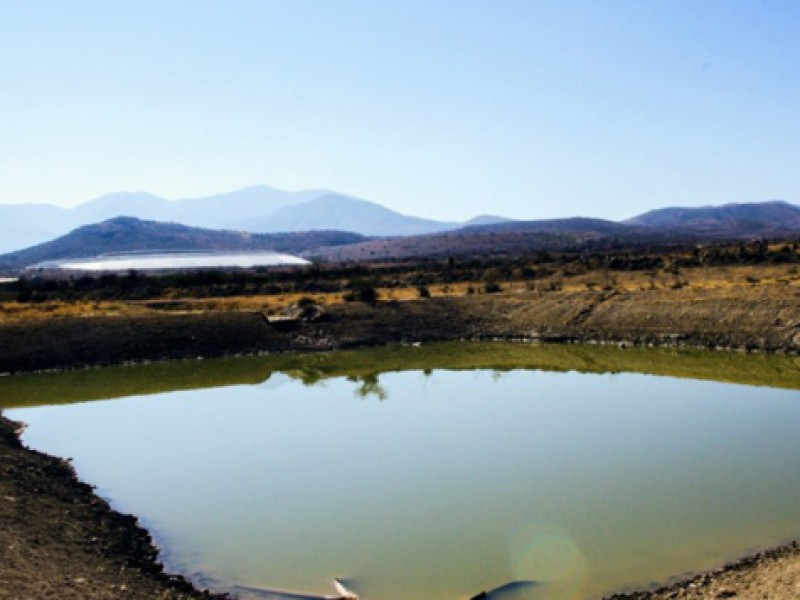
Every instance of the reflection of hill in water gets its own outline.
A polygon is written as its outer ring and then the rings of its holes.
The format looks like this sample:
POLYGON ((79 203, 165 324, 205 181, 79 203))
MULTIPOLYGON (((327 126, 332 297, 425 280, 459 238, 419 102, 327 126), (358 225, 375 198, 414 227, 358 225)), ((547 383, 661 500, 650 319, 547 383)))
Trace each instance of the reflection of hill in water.
MULTIPOLYGON (((795 389, 800 389, 800 357, 790 356, 685 350, 635 348, 620 350, 612 346, 453 342, 416 347, 390 347, 309 354, 288 354, 263 357, 248 357, 162 363, 58 373, 13 376, 0 379, 0 408, 66 403, 224 386, 265 384, 273 373, 280 373, 311 386, 331 377, 346 377, 355 383, 358 395, 383 397, 378 375, 392 371, 490 369, 500 372, 518 369, 604 373, 630 372, 795 389)), ((274 378, 265 388, 281 384, 281 378, 274 378)))

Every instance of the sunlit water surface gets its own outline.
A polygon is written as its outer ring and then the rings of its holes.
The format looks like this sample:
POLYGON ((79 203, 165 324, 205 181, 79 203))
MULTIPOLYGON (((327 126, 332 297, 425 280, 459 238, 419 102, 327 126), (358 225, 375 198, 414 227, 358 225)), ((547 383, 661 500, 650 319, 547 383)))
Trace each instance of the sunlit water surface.
POLYGON ((478 369, 393 372, 361 380, 337 376, 309 386, 278 372, 261 384, 212 388, 66 405, 7 410, 8 417, 28 423, 25 442, 49 453, 73 458, 76 469, 119 509, 139 515, 164 549, 168 565, 222 589, 237 585, 330 594, 333 576, 346 577, 367 600, 458 600, 513 582, 533 582, 488 597, 551 600, 589 598, 714 566, 747 551, 800 535, 800 392, 636 374, 589 374, 516 370, 505 373, 478 369))

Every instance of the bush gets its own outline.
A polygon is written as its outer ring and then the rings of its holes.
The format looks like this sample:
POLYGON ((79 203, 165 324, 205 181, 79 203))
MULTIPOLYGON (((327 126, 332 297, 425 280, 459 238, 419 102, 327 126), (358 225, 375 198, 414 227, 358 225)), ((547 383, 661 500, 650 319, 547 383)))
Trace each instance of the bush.
POLYGON ((418 293, 420 298, 430 298, 431 296, 429 289, 426 286, 422 285, 418 287, 418 293))
POLYGON ((314 306, 316 303, 313 298, 307 296, 303 296, 297 300, 297 307, 304 308, 314 306))
POLYGON ((487 282, 484 287, 484 292, 488 294, 497 293, 502 291, 501 287, 498 283, 492 282, 487 282))
POLYGON ((370 283, 363 281, 353 281, 347 286, 351 291, 344 295, 344 300, 348 302, 359 301, 371 304, 377 302, 379 295, 377 289, 370 283))

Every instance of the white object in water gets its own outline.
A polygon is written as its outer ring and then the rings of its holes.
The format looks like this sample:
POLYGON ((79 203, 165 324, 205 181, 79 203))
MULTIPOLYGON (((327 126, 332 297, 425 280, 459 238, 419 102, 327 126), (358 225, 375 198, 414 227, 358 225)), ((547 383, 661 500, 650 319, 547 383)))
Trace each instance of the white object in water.
POLYGON ((347 588, 338 578, 334 578, 334 586, 337 592, 341 597, 342 599, 351 600, 358 600, 359 596, 347 588))
POLYGON ((255 595, 273 600, 360 600, 359 596, 350 590, 343 584, 341 580, 334 578, 334 587, 336 591, 336 595, 325 595, 321 596, 288 591, 244 586, 235 586, 234 591, 245 592, 247 597, 255 595))

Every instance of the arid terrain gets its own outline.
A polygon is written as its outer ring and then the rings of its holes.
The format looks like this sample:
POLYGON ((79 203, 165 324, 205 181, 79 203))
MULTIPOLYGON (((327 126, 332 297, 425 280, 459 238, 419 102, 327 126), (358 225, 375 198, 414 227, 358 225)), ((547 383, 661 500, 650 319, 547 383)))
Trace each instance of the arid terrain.
POLYGON ((376 287, 377 301, 345 303, 342 292, 301 294, 237 295, 221 298, 170 297, 144 300, 8 302, 0 306, 0 373, 70 368, 142 361, 299 350, 319 350, 409 342, 466 339, 523 339, 560 342, 577 341, 648 345, 666 345, 797 353, 800 347, 800 279, 789 265, 686 270, 680 271, 681 285, 648 284, 649 275, 639 272, 613 274, 592 272, 552 281, 554 276, 530 284, 514 281, 497 283, 498 293, 468 292, 480 288, 478 283, 464 282, 426 285, 427 297, 421 297, 416 286, 376 287), (594 282, 604 277, 611 278, 607 284, 594 282))

